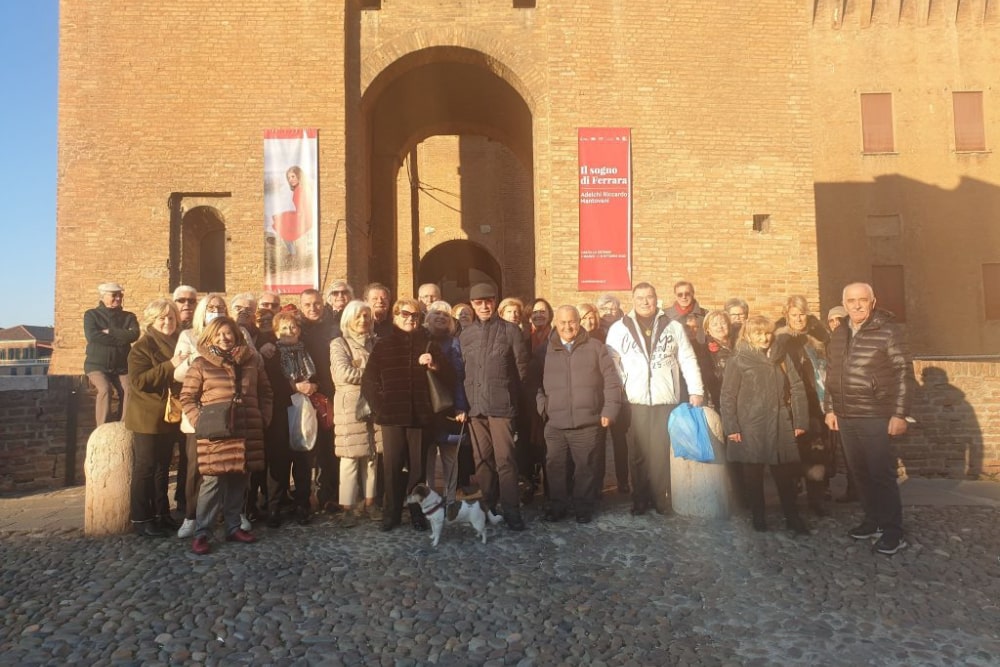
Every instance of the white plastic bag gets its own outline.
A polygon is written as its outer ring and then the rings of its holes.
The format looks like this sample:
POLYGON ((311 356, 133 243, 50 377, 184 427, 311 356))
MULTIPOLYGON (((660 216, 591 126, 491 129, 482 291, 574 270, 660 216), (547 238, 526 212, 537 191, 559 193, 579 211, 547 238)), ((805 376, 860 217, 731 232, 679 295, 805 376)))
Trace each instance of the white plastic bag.
POLYGON ((318 427, 315 409, 308 397, 301 393, 296 392, 292 397, 292 405, 288 407, 289 435, 290 446, 293 451, 311 451, 315 445, 318 427))

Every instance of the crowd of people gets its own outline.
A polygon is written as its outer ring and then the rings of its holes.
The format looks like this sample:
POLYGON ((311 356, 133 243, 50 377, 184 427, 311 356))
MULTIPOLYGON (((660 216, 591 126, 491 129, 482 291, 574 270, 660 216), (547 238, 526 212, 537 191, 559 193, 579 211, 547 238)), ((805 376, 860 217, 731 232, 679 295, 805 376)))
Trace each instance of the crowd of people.
POLYGON ((851 534, 889 555, 905 547, 891 439, 905 433, 913 380, 901 330, 887 311, 876 309, 873 289, 863 282, 845 286, 842 303, 821 320, 811 312, 805 296, 789 296, 777 321, 751 312, 745 299, 731 298, 715 311, 702 308, 689 281, 678 281, 667 304, 649 282, 635 284, 628 313, 611 293, 589 303, 553 305, 546 299, 499 298, 495 285, 472 285, 468 303, 448 304, 435 284, 420 285, 416 298, 392 298, 388 286, 371 282, 358 296, 345 280, 335 280, 326 294, 309 288, 285 304, 278 293, 201 296, 187 284, 146 306, 140 320, 123 308, 124 290, 116 282, 99 285, 100 303, 84 315, 87 374, 97 391, 96 423, 115 420, 113 393, 135 438, 130 513, 138 535, 192 538, 192 551, 205 555, 221 512, 228 541, 254 543, 254 524, 309 523, 314 512, 337 514, 345 528, 371 518, 388 532, 407 519, 416 530, 428 528, 420 507, 404 500, 419 482, 438 487, 447 508, 476 493, 515 532, 526 528, 521 506, 544 494, 543 520, 589 522, 600 508, 607 447, 612 449, 618 493, 631 498, 631 514, 672 514, 670 414, 680 403, 720 412, 727 469, 737 498, 756 530, 765 531, 764 467, 774 480, 788 531, 805 536, 811 532, 797 501, 801 491, 811 514, 826 516, 838 445, 842 446, 850 481, 844 501, 861 500, 864 520, 851 534), (174 519, 166 483, 176 448, 178 461, 174 519))

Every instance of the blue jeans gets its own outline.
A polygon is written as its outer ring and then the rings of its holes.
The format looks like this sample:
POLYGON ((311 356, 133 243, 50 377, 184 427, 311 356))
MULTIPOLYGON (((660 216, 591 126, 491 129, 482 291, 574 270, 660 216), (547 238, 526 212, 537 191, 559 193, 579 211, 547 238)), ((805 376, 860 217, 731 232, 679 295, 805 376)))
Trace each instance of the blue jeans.
POLYGON ((857 484, 866 523, 880 527, 887 538, 901 539, 903 533, 901 500, 897 480, 897 460, 888 430, 889 418, 837 418, 843 448, 848 464, 857 484))

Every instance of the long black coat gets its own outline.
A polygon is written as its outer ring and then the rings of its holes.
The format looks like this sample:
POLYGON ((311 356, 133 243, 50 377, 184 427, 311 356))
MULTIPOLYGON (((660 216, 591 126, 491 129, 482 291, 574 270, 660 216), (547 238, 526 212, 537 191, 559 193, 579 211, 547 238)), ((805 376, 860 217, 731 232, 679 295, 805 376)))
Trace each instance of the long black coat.
POLYGON ((386 337, 378 339, 370 355, 362 376, 361 391, 372 408, 375 423, 386 426, 427 427, 432 425, 434 414, 431 404, 428 386, 427 367, 418 363, 419 357, 429 350, 438 369, 437 373, 447 386, 454 386, 454 371, 438 345, 430 339, 426 329, 419 327, 412 332, 406 332, 394 326, 392 332, 386 337))
POLYGON ((809 417, 807 398, 801 379, 793 365, 783 362, 783 358, 773 359, 741 342, 736 353, 729 361, 726 367, 720 398, 723 427, 726 436, 737 433, 741 434, 742 443, 727 440, 727 459, 735 462, 774 464, 800 461, 793 429, 808 429, 809 417))

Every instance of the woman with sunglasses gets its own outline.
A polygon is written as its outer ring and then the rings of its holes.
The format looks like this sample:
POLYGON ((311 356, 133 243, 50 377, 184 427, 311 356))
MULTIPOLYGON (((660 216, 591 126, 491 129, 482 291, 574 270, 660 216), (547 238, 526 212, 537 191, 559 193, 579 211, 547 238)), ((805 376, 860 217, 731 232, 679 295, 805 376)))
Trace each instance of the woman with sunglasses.
MULTIPOLYGON (((391 530, 401 523, 403 500, 416 484, 424 481, 424 464, 431 440, 435 414, 431 404, 427 371, 437 373, 448 387, 454 385, 454 372, 437 343, 433 342, 427 330, 420 326, 421 310, 416 299, 405 298, 397 300, 392 309, 392 331, 376 342, 362 376, 361 391, 372 408, 375 423, 381 425, 383 437, 383 468, 385 483, 385 501, 382 530, 391 530), (407 477, 403 476, 404 467, 408 470, 407 477)), ((415 529, 425 530, 429 524, 416 504, 410 506, 411 523, 415 529)))

